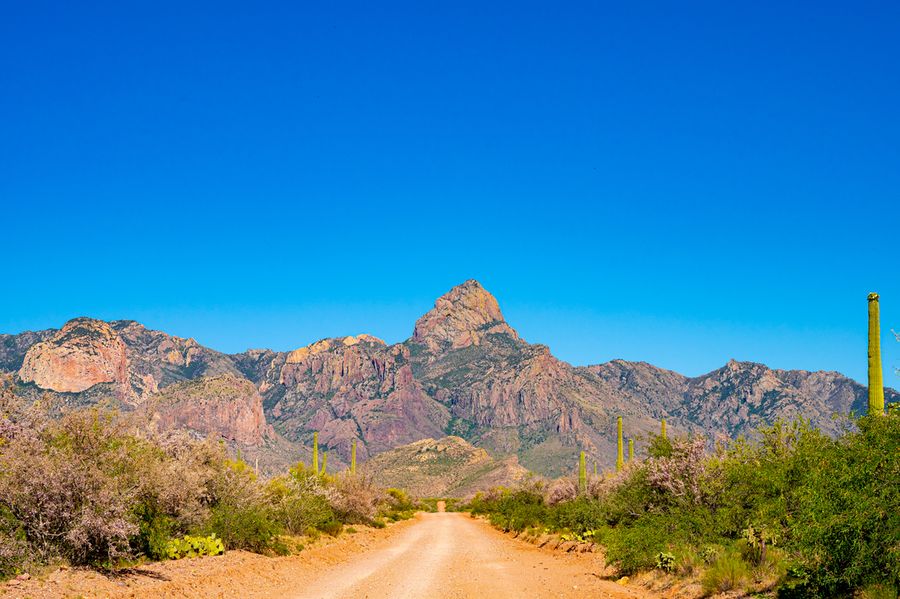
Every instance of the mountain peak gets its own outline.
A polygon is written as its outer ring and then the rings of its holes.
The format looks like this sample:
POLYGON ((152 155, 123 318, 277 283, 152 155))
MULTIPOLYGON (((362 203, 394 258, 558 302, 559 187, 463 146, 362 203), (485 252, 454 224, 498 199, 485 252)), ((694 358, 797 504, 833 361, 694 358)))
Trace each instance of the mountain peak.
POLYGON ((518 339, 517 333, 505 322, 497 300, 474 278, 456 286, 436 300, 434 307, 417 321, 414 329, 413 340, 424 343, 433 350, 450 347, 455 349, 472 345, 478 345, 483 334, 504 333, 518 339))

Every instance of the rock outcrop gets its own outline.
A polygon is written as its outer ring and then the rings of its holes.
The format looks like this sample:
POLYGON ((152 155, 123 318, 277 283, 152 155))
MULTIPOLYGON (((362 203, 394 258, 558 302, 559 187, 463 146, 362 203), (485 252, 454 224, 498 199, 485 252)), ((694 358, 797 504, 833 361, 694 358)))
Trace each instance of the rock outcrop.
POLYGON ((424 315, 416 322, 412 340, 424 344, 432 351, 439 351, 443 349, 457 349, 479 344, 484 335, 493 334, 505 334, 517 339, 517 333, 505 322, 496 299, 476 281, 470 280, 450 290, 436 301, 434 308, 424 315))
POLYGON ((33 383, 42 389, 66 393, 79 393, 101 383, 113 383, 123 389, 129 376, 125 345, 119 336, 107 322, 86 318, 78 318, 68 322, 62 329, 45 341, 38 342, 28 350, 18 374, 20 380, 33 383))
POLYGON ((222 438, 243 446, 259 446, 269 432, 263 411, 263 400, 255 385, 246 379, 227 374, 216 377, 205 377, 192 381, 181 382, 166 387, 164 391, 146 403, 146 407, 161 429, 188 429, 204 437, 211 436, 222 438))

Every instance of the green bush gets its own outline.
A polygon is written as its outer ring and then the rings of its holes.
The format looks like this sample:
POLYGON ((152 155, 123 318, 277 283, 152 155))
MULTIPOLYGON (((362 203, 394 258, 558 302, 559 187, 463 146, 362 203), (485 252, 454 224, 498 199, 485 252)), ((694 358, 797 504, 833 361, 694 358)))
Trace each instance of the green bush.
POLYGON ((206 528, 220 538, 228 549, 241 549, 259 553, 265 553, 272 550, 282 529, 265 506, 259 505, 218 504, 212 509, 209 523, 206 528))
POLYGON ((583 535, 588 532, 603 527, 606 523, 605 514, 599 502, 582 497, 575 500, 558 504, 548 511, 547 525, 556 530, 567 530, 577 535, 583 535))
POLYGON ((637 463, 605 482, 596 499, 564 499, 549 506, 542 491, 534 485, 479 494, 468 504, 473 514, 486 515, 494 525, 507 531, 543 527, 574 539, 592 532, 607 548, 607 559, 624 574, 659 567, 658 555, 671 554, 675 559, 675 572, 687 575, 703 562, 708 565, 704 583, 709 591, 780 578, 779 597, 849 596, 864 589, 900 588, 900 448, 900 410, 888 410, 888 415, 852 420, 843 436, 832 440, 802 420, 763 427, 754 438, 743 438, 706 456, 703 441, 656 438, 651 441, 648 460, 637 463))
POLYGON ((187 535, 179 539, 170 539, 166 545, 165 554, 166 559, 174 560, 177 559, 219 555, 224 553, 224 546, 222 541, 214 534, 207 536, 193 536, 187 535))
POLYGON ((482 494, 476 495, 471 504, 471 510, 473 514, 484 514, 488 516, 492 524, 506 531, 514 531, 519 532, 546 522, 548 518, 548 509, 541 494, 525 489, 515 491, 501 490, 494 494, 487 496, 482 494))
POLYGON ((708 594, 720 593, 740 588, 749 577, 749 567, 736 552, 726 552, 721 555, 707 570, 704 574, 701 582, 704 592, 708 594))
POLYGON ((332 520, 321 524, 318 528, 323 532, 333 537, 340 535, 343 530, 343 524, 335 520, 332 520))
POLYGON ((602 543, 606 546, 608 562, 615 564, 623 574, 631 574, 638 571, 653 569, 656 565, 656 556, 662 552, 666 552, 669 548, 670 539, 667 533, 667 523, 665 519, 658 516, 643 518, 638 525, 605 528, 600 537, 602 543))

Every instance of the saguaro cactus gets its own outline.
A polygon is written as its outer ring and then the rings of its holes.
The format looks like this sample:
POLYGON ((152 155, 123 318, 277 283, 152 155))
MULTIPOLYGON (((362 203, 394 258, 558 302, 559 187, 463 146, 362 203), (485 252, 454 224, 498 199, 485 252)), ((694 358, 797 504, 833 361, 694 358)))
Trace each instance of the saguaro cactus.
POLYGON ((621 470, 624 466, 623 430, 622 416, 617 417, 617 452, 616 467, 617 471, 621 470))
POLYGON ((357 445, 357 441, 353 439, 351 450, 351 461, 350 470, 351 474, 356 474, 356 467, 357 445))
POLYGON ((661 423, 661 437, 666 440, 667 436, 666 425, 666 420, 662 418, 661 423))
POLYGON ((629 438, 628 443, 628 448, 629 462, 632 462, 634 459, 634 440, 631 438, 629 438))
POLYGON ((323 453, 322 468, 320 474, 325 476, 326 472, 327 462, 327 451, 324 451, 323 453))
POLYGON ((579 472, 578 489, 579 495, 585 495, 587 490, 587 480, 586 463, 585 452, 581 450, 579 460, 579 472))
POLYGON ((880 342, 879 294, 871 292, 868 296, 868 414, 884 414, 884 399, 883 374, 881 361, 880 342))
POLYGON ((318 432, 314 432, 313 439, 312 467, 313 473, 319 473, 318 464, 318 432))

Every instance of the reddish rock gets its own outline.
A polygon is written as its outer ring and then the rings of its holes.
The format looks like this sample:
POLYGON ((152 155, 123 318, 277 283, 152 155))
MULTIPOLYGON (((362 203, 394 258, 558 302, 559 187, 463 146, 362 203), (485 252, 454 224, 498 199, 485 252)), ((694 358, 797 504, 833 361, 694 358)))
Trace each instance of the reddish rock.
POLYGON ((108 323, 88 318, 78 318, 68 322, 61 330, 47 340, 33 345, 26 354, 18 375, 23 382, 31 382, 43 389, 60 392, 75 393, 84 391, 100 383, 115 383, 123 387, 127 381, 128 369, 125 344, 108 323))
POLYGON ((517 333, 505 323, 497 300, 475 280, 470 280, 455 287, 436 301, 434 308, 416 321, 412 341, 426 344, 431 351, 437 351, 449 347, 455 349, 479 344, 482 338, 489 334, 502 333, 517 338, 517 333))
POLYGON ((148 401, 146 409, 152 413, 162 429, 182 428, 192 430, 204 436, 217 436, 241 445, 250 446, 260 445, 268 432, 263 411, 262 398, 251 381, 231 375, 223 375, 218 377, 208 377, 169 386, 159 395, 148 401))

